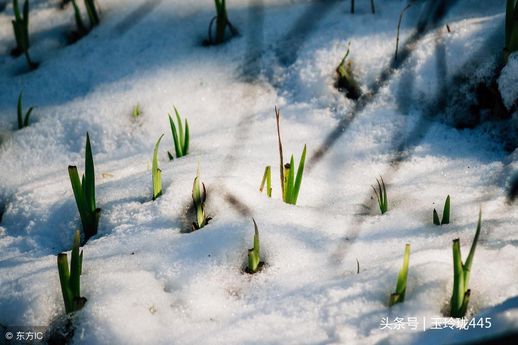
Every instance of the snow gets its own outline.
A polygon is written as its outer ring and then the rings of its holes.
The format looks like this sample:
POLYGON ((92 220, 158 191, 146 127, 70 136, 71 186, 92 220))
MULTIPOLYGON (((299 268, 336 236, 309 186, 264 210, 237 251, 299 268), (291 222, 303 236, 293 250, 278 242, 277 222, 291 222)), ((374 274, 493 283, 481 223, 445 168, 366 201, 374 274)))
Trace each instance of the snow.
MULTIPOLYGON (((459 130, 449 126, 449 114, 421 119, 435 105, 442 78, 437 72, 439 49, 443 49, 449 77, 464 69, 475 80, 485 80, 494 68, 503 37, 504 2, 458 1, 445 18, 453 33, 442 25, 424 36, 406 60, 318 163, 313 164, 312 155, 355 105, 334 88, 334 71, 350 41, 355 72, 364 92, 376 82, 394 54, 396 20, 406 1, 377 1, 377 15, 370 14, 370 5, 358 0, 354 17, 348 13, 349 2, 273 1, 228 2, 230 20, 239 28, 242 35, 219 47, 201 46, 214 10, 212 1, 99 1, 102 11, 101 25, 73 45, 66 45, 66 34, 74 25, 71 7, 59 11, 58 1, 31 0, 31 56, 41 67, 27 73, 24 58, 13 59, 8 55, 13 43, 10 3, 0 17, 0 209, 4 211, 0 225, 0 325, 49 326, 64 314, 55 255, 70 248, 74 230, 81 226, 66 168, 73 163, 83 172, 85 132, 90 134, 96 171, 97 205, 103 209, 98 234, 85 244, 81 292, 89 301, 74 317, 75 333, 71 344, 376 344, 436 344, 439 339, 472 340, 518 330, 517 238, 518 211, 505 198, 511 171, 516 171, 516 152, 509 154, 489 127, 459 130), (465 258, 474 235, 479 207, 482 211, 483 227, 471 274, 469 317, 492 317, 492 328, 455 331, 430 329, 430 319, 444 317, 452 289, 451 240, 459 237, 465 258), (304 143, 308 148, 308 159, 297 206, 284 204, 279 196, 278 157, 274 105, 280 106, 284 154, 299 159, 304 143), (188 234, 192 183, 198 167, 208 190, 207 213, 214 219, 203 229, 188 234), (167 115, 175 105, 191 127, 191 148, 188 156, 169 162, 166 151, 173 148, 167 115), (395 288, 405 243, 412 245, 406 302, 388 309, 388 298, 395 288), (252 215, 259 225, 265 270, 253 276, 242 272, 253 235, 252 215), (154 144, 163 132, 159 158, 165 193, 151 202, 151 161, 154 144), (415 317, 429 321, 425 331, 380 329, 382 318, 415 317), (388 185, 389 213, 380 216, 370 185, 381 174, 388 185), (16 99, 23 88, 24 107, 35 106, 31 126, 16 131, 16 99), (452 198, 452 224, 440 227, 431 225, 433 207, 440 211, 447 194, 452 198), (273 199, 257 192, 265 165, 272 165, 273 199), (228 192, 249 208, 245 215, 228 202, 228 192), (144 114, 132 120, 131 108, 139 102, 144 114), (314 24, 299 20, 309 13, 320 14, 314 24), (416 127, 425 128, 416 141, 408 140, 416 127), (248 6, 263 3, 263 18, 248 6), (405 160, 395 164, 400 142, 405 160), (140 17, 145 4, 151 7, 140 17)), ((498 84, 506 106, 516 95, 516 53, 502 71, 498 84)), ((402 22, 400 47, 410 35, 423 6, 420 1, 408 10, 402 22)))
POLYGON ((514 53, 509 56, 508 61, 506 65, 503 69, 501 74, 498 80, 499 90, 502 96, 505 105, 509 110, 518 99, 518 88, 516 88, 518 81, 518 53, 514 53))

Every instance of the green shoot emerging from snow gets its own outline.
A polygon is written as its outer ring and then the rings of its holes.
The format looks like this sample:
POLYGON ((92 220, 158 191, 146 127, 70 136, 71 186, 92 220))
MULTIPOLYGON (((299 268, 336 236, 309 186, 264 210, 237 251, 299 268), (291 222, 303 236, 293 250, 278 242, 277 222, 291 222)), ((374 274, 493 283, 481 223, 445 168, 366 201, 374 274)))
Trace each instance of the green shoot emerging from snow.
POLYGON ((443 217, 441 222, 439 219, 439 217, 437 212, 434 208, 433 213, 433 221, 434 225, 438 225, 449 224, 450 220, 450 196, 448 195, 445 201, 443 212, 443 217))
POLYGON ((86 8, 90 23, 91 27, 93 27, 99 24, 100 20, 99 21, 99 17, 95 4, 95 0, 84 0, 84 3, 86 8))
POLYGON ((136 119, 137 118, 138 118, 142 115, 142 111, 141 107, 139 103, 138 103, 133 107, 132 112, 132 117, 136 119))
POLYGON ((154 200, 159 197, 162 193, 162 188, 161 171, 158 167, 158 150, 160 142, 164 134, 162 134, 157 141, 154 148, 152 163, 152 173, 153 195, 153 200, 154 200))
POLYGON ((279 147, 280 163, 280 171, 281 189, 283 200, 286 203, 296 205, 301 185, 306 157, 306 144, 304 147, 297 170, 297 173, 295 177, 295 167, 293 155, 292 155, 288 164, 284 164, 283 159, 283 154, 280 130, 280 113, 279 108, 275 107, 277 130, 279 147))
POLYGON ((84 36, 88 31, 82 20, 81 13, 78 6, 76 2, 76 0, 72 0, 72 4, 74 12, 74 16, 76 24, 76 28, 77 28, 76 34, 78 38, 84 36))
POLYGON ((225 40, 225 36, 226 28, 228 27, 231 35, 234 36, 239 34, 238 30, 234 27, 228 19, 225 0, 214 0, 216 9, 216 16, 212 18, 209 25, 208 34, 208 44, 212 44, 217 45, 223 43, 225 40), (215 35, 214 39, 212 36, 212 27, 215 21, 216 22, 215 35))
POLYGON ((386 189, 383 178, 380 175, 381 182, 377 179, 376 179, 378 187, 378 191, 374 186, 371 186, 373 189, 375 193, 381 213, 382 214, 386 213, 388 210, 388 202, 386 189))
MULTIPOLYGON (((169 120, 173 138, 173 140, 176 156, 178 158, 182 157, 188 154, 189 146, 189 127, 187 119, 185 119, 185 130, 183 125, 179 114, 175 106, 174 108, 175 112, 177 121, 177 125, 175 125, 174 121, 169 113, 169 120)), ((172 160, 173 156, 169 151, 168 153, 169 159, 172 160)))
POLYGON ((249 249, 248 250, 248 260, 247 273, 251 273, 251 274, 255 273, 261 268, 260 253, 260 249, 259 234, 257 225, 254 218, 253 218, 254 228, 253 248, 249 249))
POLYGON ((272 190, 271 185, 271 167, 269 166, 268 165, 265 169, 265 170, 262 181, 260 186, 259 191, 262 192, 266 183, 266 192, 269 198, 270 197, 271 197, 272 190))
POLYGON ((460 241, 458 238, 453 241, 453 255, 454 277, 452 297, 450 303, 451 306, 450 317, 464 317, 466 313, 471 292, 469 288, 468 289, 472 263, 481 228, 481 211, 479 211, 479 215, 477 227, 474 239, 471 246, 470 251, 466 260, 463 264, 461 254, 460 241))
POLYGON ((57 262, 62 293, 65 307, 66 313, 71 313, 81 309, 86 302, 86 298, 80 296, 80 276, 82 271, 83 251, 80 252, 79 248, 80 244, 80 232, 76 230, 71 256, 70 270, 68 263, 68 255, 65 253, 58 254, 57 258, 57 262))
POLYGON ((346 97, 354 100, 358 99, 361 95, 361 90, 358 83, 355 79, 353 72, 353 67, 351 59, 347 60, 349 54, 350 48, 349 50, 350 42, 347 49, 347 50, 336 70, 338 77, 336 86, 338 89, 346 92, 346 97))
POLYGON ((510 54, 518 50, 518 0, 507 0, 506 12, 505 23, 505 41, 504 56, 506 63, 510 54))
POLYGON ((68 169, 71 183, 82 224, 85 238, 85 241, 96 234, 100 215, 101 209, 96 207, 95 190, 95 177, 94 166, 91 147, 90 143, 89 134, 87 133, 85 153, 85 172, 81 180, 79 177, 78 171, 76 166, 69 166, 68 169))
POLYGON ((23 15, 20 11, 18 0, 13 0, 13 9, 15 18, 12 22, 13 29, 17 45, 15 49, 13 49, 12 54, 16 56, 23 54, 25 55, 28 64, 31 69, 37 68, 37 64, 32 61, 29 55, 29 49, 30 45, 29 40, 29 1, 27 0, 24 1, 23 10, 23 15))
POLYGON ((18 98, 17 107, 17 111, 18 129, 21 129, 25 127, 28 127, 30 123, 30 116, 32 112, 33 108, 34 107, 30 107, 28 111, 24 114, 23 115, 22 98, 22 93, 21 91, 18 98))
POLYGON ((200 183, 199 173, 194 179, 193 185, 192 196, 193 201, 196 211, 196 218, 192 225, 194 230, 201 229, 207 224, 209 219, 206 217, 204 209, 204 204, 206 200, 206 189, 204 183, 200 183))
POLYGON ((284 202, 289 204, 296 205, 297 200, 302 180, 302 175, 303 175, 306 153, 306 146, 305 144, 298 167, 296 177, 294 172, 295 170, 294 158, 291 154, 290 163, 284 164, 284 183, 283 190, 284 188, 283 198, 284 202))
POLYGON ((410 244, 407 243, 405 247, 404 258, 403 265, 399 273, 397 281, 396 291, 390 295, 390 300, 389 305, 391 306, 397 303, 403 302, 405 298, 407 279, 409 262, 410 252, 410 244))

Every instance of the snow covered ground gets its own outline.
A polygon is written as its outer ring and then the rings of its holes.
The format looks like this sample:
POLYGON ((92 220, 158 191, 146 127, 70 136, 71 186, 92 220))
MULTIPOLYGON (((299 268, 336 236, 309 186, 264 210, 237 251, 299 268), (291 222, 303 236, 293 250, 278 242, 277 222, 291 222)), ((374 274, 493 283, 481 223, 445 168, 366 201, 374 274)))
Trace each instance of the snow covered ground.
MULTIPOLYGON (((444 77, 437 69, 444 62, 449 76, 459 72, 476 57, 483 56, 473 78, 488 76, 502 47, 505 1, 459 0, 437 27, 419 39, 409 56, 384 84, 376 84, 394 54, 397 19, 406 1, 376 1, 376 15, 371 15, 368 1, 356 1, 356 15, 349 14, 349 1, 228 0, 229 18, 242 34, 217 48, 201 46, 214 11, 213 1, 144 1, 100 0, 102 24, 73 45, 67 45, 66 35, 74 26, 72 9, 59 10, 59 1, 32 0, 31 5, 31 55, 41 66, 28 73, 23 58, 14 59, 8 55, 14 43, 11 24, 12 10, 10 3, 0 15, 0 212, 0 326, 49 326, 64 314, 55 255, 70 249, 74 231, 81 226, 66 167, 73 163, 83 172, 85 133, 90 133, 96 170, 97 202, 102 211, 98 234, 85 244, 81 294, 89 300, 74 317, 74 344, 428 344, 463 342, 518 330, 518 242, 516 205, 507 203, 506 192, 512 172, 518 170, 516 153, 505 151, 492 126, 460 130, 448 125, 448 116, 423 117, 437 102, 444 77), (433 323, 446 317, 453 279, 451 242, 459 237, 465 257, 474 235, 479 207, 482 211, 482 232, 472 268, 469 318, 491 317, 492 327, 466 330, 434 330, 433 323), (285 156, 293 153, 297 161, 306 143, 309 157, 297 206, 282 203, 278 178, 279 165, 274 110, 276 104, 282 111, 281 127, 285 156), (334 71, 349 42, 356 75, 366 93, 370 84, 382 87, 352 119, 354 103, 334 88, 334 71), (208 190, 207 212, 214 219, 202 230, 188 233, 192 183, 198 167, 208 190), (191 127, 191 154, 170 162, 166 152, 173 147, 167 116, 175 105, 191 127), (258 223, 266 268, 255 276, 242 273, 253 234, 252 215, 258 223), (394 290, 406 242, 412 244, 406 301, 389 309, 388 298, 394 290), (154 143, 164 132, 159 157, 165 194, 151 202, 151 161, 154 143), (370 185, 382 174, 388 188, 389 212, 380 216, 370 185), (30 127, 16 130, 16 100, 22 88, 24 107, 35 106, 30 127), (431 224, 433 207, 440 210, 447 194, 452 198, 452 224, 438 227, 431 224), (350 121, 319 161, 313 155, 345 117, 350 121), (273 199, 257 192, 265 165, 272 165, 273 199), (418 330, 384 328, 384 317, 392 323, 398 318, 418 318, 418 330), (144 113, 135 121, 130 110, 139 102, 144 113), (243 210, 228 202, 230 194, 238 199, 247 209, 243 210)), ((516 94, 516 54, 498 83, 507 106, 516 94)), ((407 11, 402 23, 400 48, 410 36, 425 5, 420 0, 407 11)))

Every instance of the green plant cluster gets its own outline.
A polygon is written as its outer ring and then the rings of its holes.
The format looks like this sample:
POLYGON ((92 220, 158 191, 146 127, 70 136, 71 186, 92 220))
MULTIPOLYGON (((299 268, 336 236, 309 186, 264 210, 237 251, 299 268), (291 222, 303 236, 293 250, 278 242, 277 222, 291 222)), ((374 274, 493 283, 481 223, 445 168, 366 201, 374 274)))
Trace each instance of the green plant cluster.
POLYGON ((212 18, 209 24, 208 33, 208 38, 207 43, 213 45, 218 45, 224 43, 226 38, 226 31, 228 27, 231 36, 235 36, 239 34, 238 30, 235 28, 229 20, 226 8, 226 0, 214 0, 215 4, 216 12, 216 16, 212 18), (215 22, 215 33, 213 37, 213 26, 215 22))
POLYGON ((30 116, 34 108, 35 107, 30 107, 24 115, 22 101, 22 93, 21 91, 18 98, 17 107, 17 117, 18 129, 21 129, 30 125, 30 116))
POLYGON ((37 64, 32 61, 29 52, 30 45, 29 36, 29 1, 25 0, 24 3, 22 13, 20 10, 18 0, 13 0, 13 4, 14 18, 12 21, 13 30, 17 46, 13 50, 12 54, 16 56, 24 54, 29 68, 33 69, 37 67, 37 64))
POLYGON ((85 304, 87 300, 83 297, 81 297, 80 288, 80 277, 82 272, 83 252, 79 250, 80 242, 80 232, 76 230, 71 255, 70 269, 68 262, 68 255, 65 253, 58 254, 57 259, 57 263, 61 288, 65 307, 66 313, 71 313, 81 309, 85 304))
MULTIPOLYGON (((304 146, 298 166, 295 173, 295 164, 293 155, 291 155, 289 163, 284 164, 282 144, 280 130, 280 111, 276 106, 275 109, 278 140, 280 163, 280 179, 282 200, 287 204, 296 205, 302 182, 306 156, 306 144, 304 146)), ((271 181, 271 166, 267 166, 265 170, 259 190, 262 191, 266 182, 266 192, 269 198, 272 194, 271 181)))

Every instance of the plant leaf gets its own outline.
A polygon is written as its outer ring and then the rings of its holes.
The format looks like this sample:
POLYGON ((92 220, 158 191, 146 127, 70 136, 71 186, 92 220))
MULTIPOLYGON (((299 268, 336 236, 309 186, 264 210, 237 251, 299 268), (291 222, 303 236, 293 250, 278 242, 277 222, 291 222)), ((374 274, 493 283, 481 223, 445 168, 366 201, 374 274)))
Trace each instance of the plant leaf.
POLYGON ((298 197, 301 185, 304 170, 306 155, 306 145, 304 145, 304 148, 300 159, 294 186, 293 187, 293 193, 292 198, 293 204, 296 204, 297 202, 298 197))
POLYGON ((185 139, 183 145, 183 154, 184 156, 188 154, 190 140, 189 137, 190 133, 189 132, 189 127, 187 119, 185 119, 185 139))
POLYGON ((294 177, 295 173, 294 172, 295 168, 293 155, 291 155, 290 160, 286 189, 286 202, 290 204, 293 204, 293 197, 294 177))
POLYGON ((23 122, 23 127, 28 127, 30 124, 30 116, 34 108, 32 107, 30 107, 25 116, 24 123, 23 122))
POLYGON ((480 233, 481 229, 481 210, 479 210, 479 215, 478 220, 475 237, 474 238, 467 258, 463 266, 464 273, 464 284, 466 288, 468 287, 471 269, 472 263, 476 248, 480 233))
POLYGON ((410 252, 410 244, 407 243, 405 246, 404 258, 403 265, 399 273, 397 283, 396 291, 400 296, 400 302, 404 301, 405 296, 408 271, 410 252))
POLYGON ((433 224, 436 225, 441 225, 441 223, 439 219, 439 217, 436 210, 434 208, 433 213, 433 224))
POLYGON ((384 212, 388 211, 388 202, 386 188, 383 178, 380 175, 381 183, 382 181, 383 193, 383 209, 382 213, 386 213, 384 212))
POLYGON ((162 188, 161 171, 158 167, 158 151, 160 142, 164 134, 162 134, 157 141, 154 148, 152 162, 152 174, 153 196, 153 200, 154 200, 162 194, 162 188))
POLYGON ((170 125, 173 137, 173 142, 175 149, 176 157, 178 158, 182 157, 182 153, 178 135, 177 132, 177 130, 173 120, 171 116, 169 114, 169 117, 170 125))
POLYGON ((87 131, 85 154, 85 172, 84 176, 85 186, 84 184, 85 198, 88 206, 88 210, 91 214, 96 210, 95 187, 95 175, 93 159, 92 153, 89 136, 89 134, 87 131))
POLYGON ((73 297, 80 297, 80 283, 81 265, 82 261, 79 253, 80 237, 80 232, 76 231, 74 238, 73 246, 71 254, 70 277, 69 284, 71 292, 73 297))
POLYGON ((68 264, 68 257, 66 253, 60 253, 57 257, 57 263, 61 287, 66 313, 69 313, 73 311, 73 298, 72 293, 69 287, 69 282, 70 274, 68 264))
POLYGON ((442 220, 441 225, 445 224, 449 224, 450 220, 450 196, 448 195, 445 202, 443 212, 443 216, 442 220))
POLYGON ((450 304, 451 304, 451 315, 455 317, 458 315, 462 306, 465 292, 464 277, 464 273, 461 256, 460 243, 460 239, 454 239, 452 248, 453 254, 454 278, 452 296, 450 304))
POLYGON ((177 110, 175 106, 174 108, 174 112, 175 110, 176 117, 178 124, 178 134, 180 147, 182 152, 182 156, 186 155, 185 154, 184 150, 183 152, 184 142, 184 134, 182 122, 178 111, 177 110))
POLYGON ((21 91, 18 98, 17 107, 17 113, 18 125, 18 129, 22 129, 23 127, 23 119, 22 100, 22 93, 21 91))
POLYGON ((70 179, 73 191, 80 216, 82 222, 83 228, 85 231, 88 226, 88 220, 87 222, 88 214, 88 209, 83 192, 82 185, 78 173, 76 166, 69 166, 68 169, 70 179))

